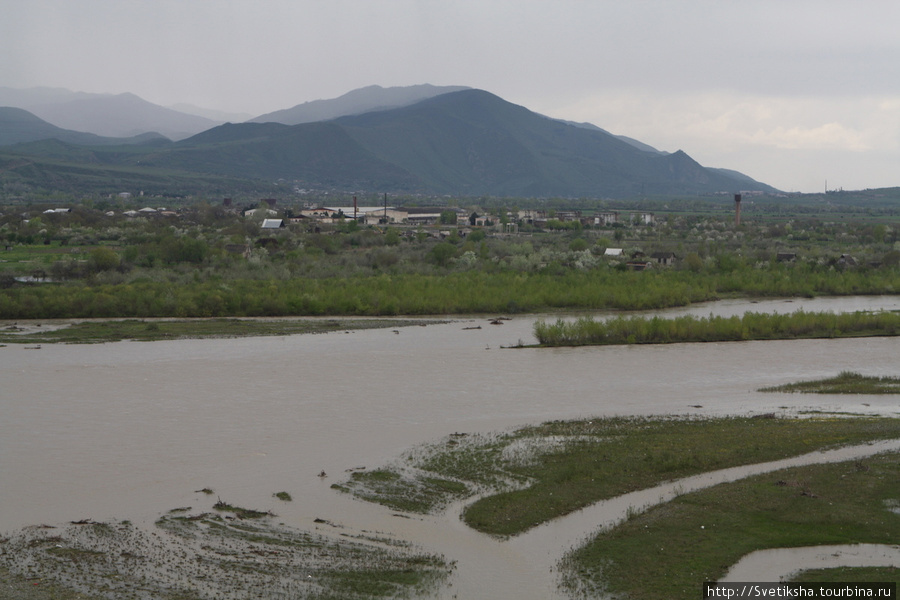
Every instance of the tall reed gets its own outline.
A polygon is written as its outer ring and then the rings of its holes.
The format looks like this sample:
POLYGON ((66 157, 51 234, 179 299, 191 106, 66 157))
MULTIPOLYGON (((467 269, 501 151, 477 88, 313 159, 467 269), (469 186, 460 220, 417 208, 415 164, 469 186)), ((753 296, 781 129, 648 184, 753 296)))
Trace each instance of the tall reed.
POLYGON ((619 317, 603 320, 584 317, 571 322, 560 319, 553 322, 538 321, 534 327, 535 336, 541 346, 565 346, 702 342, 870 336, 889 336, 900 335, 900 314, 889 312, 858 312, 839 314, 827 312, 808 312, 802 311, 786 314, 772 314, 748 312, 741 316, 723 317, 719 316, 697 317, 691 315, 671 318, 636 316, 619 317))

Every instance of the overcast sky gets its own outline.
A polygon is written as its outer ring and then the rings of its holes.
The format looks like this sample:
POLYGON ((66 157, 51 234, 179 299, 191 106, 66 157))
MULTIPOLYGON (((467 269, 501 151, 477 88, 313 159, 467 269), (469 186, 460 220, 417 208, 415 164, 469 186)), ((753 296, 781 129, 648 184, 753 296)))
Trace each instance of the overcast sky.
POLYGON ((317 99, 332 98, 366 85, 398 86, 424 83, 474 86, 548 116, 590 123, 668 151, 682 149, 705 166, 731 168, 786 191, 819 192, 828 189, 900 186, 900 1, 889 0, 235 0, 0 0, 0 86, 19 88, 45 86, 97 93, 132 93, 157 104, 189 103, 206 108, 260 114, 317 99))

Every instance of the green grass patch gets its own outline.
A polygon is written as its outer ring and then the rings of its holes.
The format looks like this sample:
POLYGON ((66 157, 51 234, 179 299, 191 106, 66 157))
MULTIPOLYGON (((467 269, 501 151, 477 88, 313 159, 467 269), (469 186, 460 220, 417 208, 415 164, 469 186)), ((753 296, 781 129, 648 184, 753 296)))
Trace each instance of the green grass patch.
POLYGON ((154 268, 128 275, 127 281, 103 283, 104 277, 38 285, 13 284, 0 295, 0 314, 9 319, 96 318, 307 316, 378 316, 534 312, 553 310, 596 309, 651 310, 731 297, 801 297, 895 293, 900 287, 900 273, 897 269, 838 271, 746 267, 727 273, 661 269, 650 272, 634 272, 605 268, 582 270, 559 265, 528 271, 504 270, 489 260, 490 270, 429 272, 420 253, 405 261, 427 272, 386 273, 381 269, 366 275, 341 267, 329 267, 326 277, 277 276, 264 280, 248 277, 245 272, 223 269, 189 278, 182 275, 169 282, 172 268, 154 268))
MULTIPOLYGON (((612 529, 602 533, 563 560, 569 588, 604 591, 631 600, 685 600, 697 598, 701 583, 720 579, 731 565, 752 551, 771 548, 860 543, 894 544, 900 535, 900 516, 888 510, 887 503, 900 497, 900 455, 893 453, 858 461, 792 468, 690 493, 636 515, 612 529)), ((856 573, 822 574, 828 581, 837 576, 855 581, 856 573)), ((797 581, 808 581, 809 574, 801 574, 797 581)), ((880 570, 874 575, 879 578, 886 574, 880 570)))
POLYGON ((828 394, 900 394, 900 377, 885 377, 865 376, 861 374, 849 371, 843 371, 838 375, 831 378, 793 383, 770 387, 760 388, 759 392, 811 393, 828 394))
POLYGON ((411 451, 391 467, 352 475, 349 481, 338 484, 339 489, 400 510, 423 512, 438 510, 452 500, 479 492, 486 496, 469 505, 462 516, 468 525, 480 531, 500 536, 518 534, 536 525, 606 499, 671 480, 713 470, 780 459, 820 449, 900 436, 900 418, 838 418, 825 415, 801 419, 736 417, 708 419, 676 418, 603 418, 575 421, 557 421, 490 436, 452 437, 411 451), (450 490, 426 484, 429 477, 458 484, 450 490))
POLYGON ((438 509, 454 499, 467 497, 471 492, 470 487, 464 483, 435 475, 427 472, 410 474, 400 472, 391 468, 381 468, 376 470, 354 472, 348 481, 332 485, 333 489, 354 495, 362 499, 382 504, 399 511, 419 513, 427 513, 438 509))
POLYGON ((810 312, 798 311, 788 314, 746 313, 742 316, 724 317, 720 316, 698 317, 691 315, 673 318, 635 316, 621 317, 600 321, 587 317, 571 321, 558 320, 553 323, 538 321, 534 327, 534 333, 541 346, 563 346, 649 344, 791 339, 890 336, 900 335, 900 313, 888 312, 858 312, 848 313, 810 312))

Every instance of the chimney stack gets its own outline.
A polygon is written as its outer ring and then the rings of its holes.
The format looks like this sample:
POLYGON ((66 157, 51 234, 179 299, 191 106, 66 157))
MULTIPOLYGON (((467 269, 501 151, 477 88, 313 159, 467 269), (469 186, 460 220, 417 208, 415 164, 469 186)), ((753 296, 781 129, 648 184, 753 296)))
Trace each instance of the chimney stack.
POLYGON ((735 210, 735 227, 739 227, 741 223, 741 194, 734 194, 735 210))

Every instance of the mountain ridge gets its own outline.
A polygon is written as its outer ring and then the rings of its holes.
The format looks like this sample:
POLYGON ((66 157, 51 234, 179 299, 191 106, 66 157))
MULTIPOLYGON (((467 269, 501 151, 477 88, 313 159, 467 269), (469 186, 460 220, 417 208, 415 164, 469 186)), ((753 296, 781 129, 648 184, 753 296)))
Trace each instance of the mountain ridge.
POLYGON ((96 94, 72 91, 61 88, 30 88, 22 90, 0 87, 0 105, 24 109, 51 124, 61 128, 106 137, 130 137, 146 133, 158 133, 173 140, 182 139, 216 126, 225 122, 182 112, 151 103, 132 93, 112 94, 96 94))
POLYGON ((344 116, 403 107, 442 94, 471 88, 463 86, 436 86, 428 84, 421 85, 385 87, 373 85, 353 90, 333 99, 323 99, 306 102, 287 109, 272 112, 247 120, 255 123, 276 122, 288 125, 294 125, 312 122, 330 120, 344 116))
POLYGON ((70 130, 58 127, 23 109, 12 107, 0 107, 0 147, 51 139, 55 139, 70 144, 82 146, 99 146, 140 144, 156 139, 165 139, 161 135, 154 132, 147 132, 128 137, 107 137, 85 132, 70 130))
MULTIPOLYGON (((547 197, 629 197, 642 194, 699 194, 749 190, 776 191, 745 175, 725 169, 706 169, 682 151, 667 153, 589 124, 575 124, 547 117, 482 90, 466 88, 441 94, 435 86, 427 86, 428 98, 404 106, 342 116, 335 119, 292 125, 270 122, 225 123, 172 143, 155 136, 110 142, 108 138, 76 137, 19 114, 17 127, 36 126, 30 141, 56 136, 70 144, 91 147, 91 161, 133 169, 152 168, 270 182, 292 182, 298 188, 407 193, 547 197), (115 150, 115 143, 130 143, 129 150, 115 150)), ((38 155, 50 152, 59 160, 68 152, 76 163, 89 154, 80 149, 33 143, 16 151, 38 155)), ((0 145, 5 126, 0 122, 0 145)), ((135 97, 126 100, 144 102, 135 97)))
MULTIPOLYGON (((177 143, 179 158, 221 174, 235 168, 245 176, 256 170, 270 177, 301 181, 307 186, 330 185, 344 177, 349 182, 365 182, 367 190, 468 195, 553 196, 628 196, 643 193, 702 193, 770 188, 745 176, 739 181, 725 172, 706 169, 681 151, 670 154, 644 150, 602 130, 572 126, 510 103, 484 90, 469 89, 438 95, 408 106, 343 117, 330 121, 292 125, 249 123, 223 126, 177 143), (313 169, 308 139, 314 137, 325 148, 342 147, 366 176, 361 178, 348 165, 340 166, 340 155, 329 152, 330 164, 319 156, 313 169), (217 150, 218 159, 209 160, 207 144, 228 144, 227 155, 217 150), (372 176, 378 165, 387 166, 383 180, 372 176)), ((172 157, 162 154, 149 160, 173 166, 172 157)))

